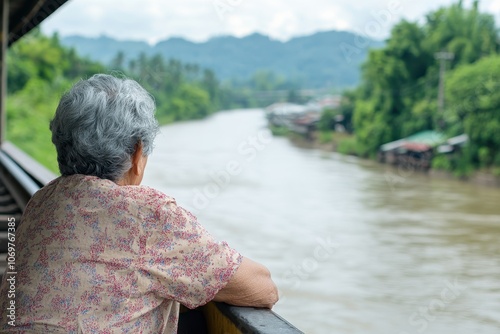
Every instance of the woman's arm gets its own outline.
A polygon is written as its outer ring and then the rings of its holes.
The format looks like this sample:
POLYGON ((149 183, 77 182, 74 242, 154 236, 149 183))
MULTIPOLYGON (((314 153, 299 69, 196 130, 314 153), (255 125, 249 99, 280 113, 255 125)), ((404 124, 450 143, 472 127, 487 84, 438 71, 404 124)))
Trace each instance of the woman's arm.
POLYGON ((278 291, 276 286, 272 280, 269 270, 264 266, 247 258, 243 257, 241 264, 226 286, 217 293, 213 300, 239 306, 244 306, 270 308, 278 301, 278 291))

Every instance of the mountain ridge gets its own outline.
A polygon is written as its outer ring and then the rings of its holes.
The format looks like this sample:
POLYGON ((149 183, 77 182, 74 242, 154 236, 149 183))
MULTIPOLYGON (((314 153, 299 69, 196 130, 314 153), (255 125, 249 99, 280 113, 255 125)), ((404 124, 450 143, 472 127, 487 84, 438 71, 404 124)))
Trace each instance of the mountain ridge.
POLYGON ((342 88, 357 85, 360 75, 359 66, 366 58, 369 48, 381 47, 383 42, 367 39, 366 48, 356 48, 356 34, 344 31, 324 31, 309 35, 295 37, 283 42, 259 33, 254 33, 241 38, 228 35, 217 36, 203 42, 194 42, 181 37, 172 37, 152 45, 144 41, 119 40, 104 35, 97 37, 72 36, 62 37, 61 41, 63 45, 75 48, 79 54, 109 65, 120 51, 124 53, 126 65, 131 59, 135 59, 142 53, 149 56, 160 54, 167 59, 174 58, 189 63, 194 63, 213 70, 220 80, 246 80, 259 70, 271 71, 290 80, 299 81, 302 87, 313 88, 322 88, 329 87, 342 88), (347 55, 346 50, 356 50, 347 55))

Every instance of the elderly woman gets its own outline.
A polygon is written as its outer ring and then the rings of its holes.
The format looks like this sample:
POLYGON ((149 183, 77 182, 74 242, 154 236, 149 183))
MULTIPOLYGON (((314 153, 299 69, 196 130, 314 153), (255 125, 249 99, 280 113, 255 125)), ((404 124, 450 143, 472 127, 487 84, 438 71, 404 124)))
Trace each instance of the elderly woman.
MULTIPOLYGON (((224 242, 218 242, 200 225, 192 214, 177 205, 174 199, 152 188, 140 185, 158 127, 154 115, 155 105, 150 95, 133 80, 116 78, 108 75, 97 75, 76 84, 61 100, 51 124, 52 140, 56 147, 61 176, 36 193, 27 206, 17 233, 16 327, 8 326, 6 316, 0 320, 0 332, 51 333, 176 333, 180 304, 193 309, 212 300, 238 305, 271 308, 277 300, 277 290, 265 267, 242 256, 224 242)), ((1 288, 2 310, 8 309, 7 285, 4 279, 1 288)))

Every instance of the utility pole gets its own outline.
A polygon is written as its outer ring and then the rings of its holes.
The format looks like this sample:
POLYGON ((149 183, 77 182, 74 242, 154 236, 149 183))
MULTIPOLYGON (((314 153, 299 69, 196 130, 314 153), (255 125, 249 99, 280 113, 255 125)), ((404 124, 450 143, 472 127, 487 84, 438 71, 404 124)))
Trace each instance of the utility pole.
MULTIPOLYGON (((445 101, 444 95, 445 91, 445 81, 446 61, 450 61, 454 59, 454 53, 448 52, 439 52, 435 53, 435 59, 439 60, 440 62, 439 84, 438 101, 438 110, 440 122, 441 123, 443 122, 442 116, 443 117, 445 101)), ((443 131, 443 124, 439 124, 439 125, 443 131)))

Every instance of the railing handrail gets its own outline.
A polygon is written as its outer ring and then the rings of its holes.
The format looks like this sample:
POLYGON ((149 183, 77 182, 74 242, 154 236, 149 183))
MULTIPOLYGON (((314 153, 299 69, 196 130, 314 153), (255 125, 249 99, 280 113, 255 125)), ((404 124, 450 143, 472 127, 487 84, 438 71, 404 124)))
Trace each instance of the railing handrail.
POLYGON ((38 183, 40 187, 45 185, 57 177, 57 175, 50 171, 23 151, 11 143, 6 141, 2 144, 1 149, 4 152, 17 164, 38 183))
POLYGON ((220 312, 230 319, 242 333, 273 334, 305 334, 277 314, 271 310, 259 308, 233 306, 223 303, 215 303, 220 312))
POLYGON ((1 165, 7 169, 7 170, 23 188, 27 193, 31 196, 40 189, 40 186, 31 178, 25 173, 21 167, 20 167, 7 155, 4 152, 0 151, 0 161, 1 165))

